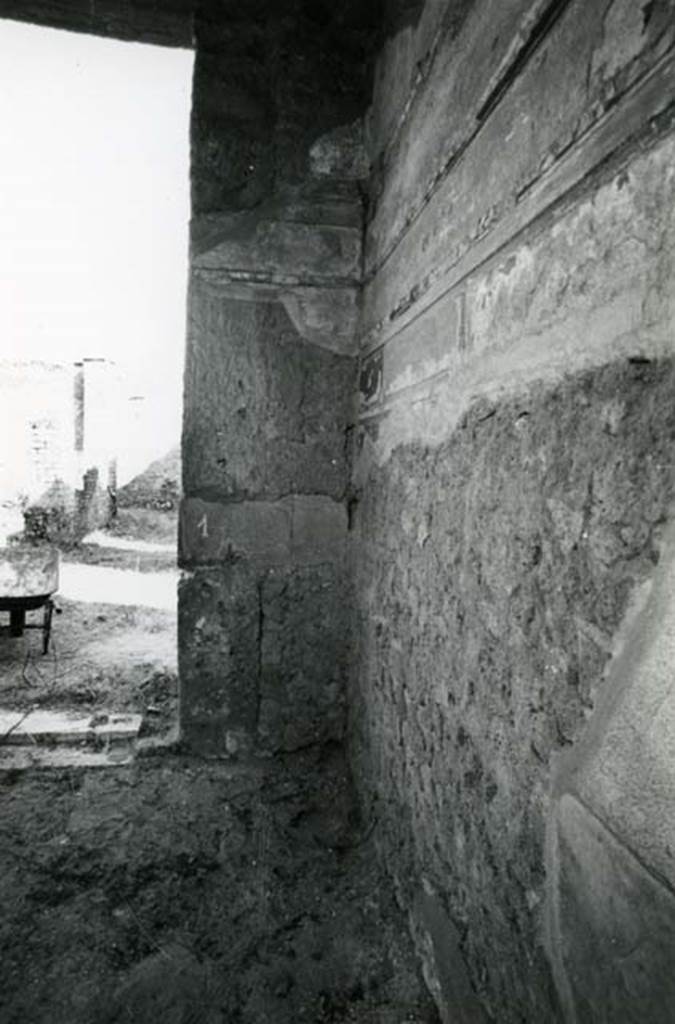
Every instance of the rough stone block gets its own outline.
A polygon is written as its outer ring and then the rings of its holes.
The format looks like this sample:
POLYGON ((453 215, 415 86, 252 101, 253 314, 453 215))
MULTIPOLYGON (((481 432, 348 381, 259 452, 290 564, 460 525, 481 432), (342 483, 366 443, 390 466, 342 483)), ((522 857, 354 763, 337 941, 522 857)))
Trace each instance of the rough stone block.
POLYGON ((354 376, 354 359, 317 348, 299 338, 284 309, 278 304, 242 302, 220 298, 203 285, 193 281, 190 305, 190 324, 186 370, 186 397, 183 445, 185 495, 211 501, 252 498, 273 500, 293 493, 324 494, 340 500, 347 486, 348 470, 345 433, 351 420, 351 392, 354 376))
POLYGON ((204 568, 183 576, 179 588, 179 638, 180 720, 182 737, 189 746, 203 753, 246 753, 252 746, 258 710, 258 678, 260 623, 260 600, 256 577, 247 563, 235 563, 216 568, 204 568))
POLYGON ((263 749, 288 751, 312 744, 340 738, 343 732, 344 698, 344 646, 347 618, 336 570, 330 564, 292 571, 271 571, 262 584, 262 625, 259 737, 263 749))
POLYGON ((358 351, 357 328, 360 309, 359 302, 360 291, 357 287, 345 286, 326 288, 311 286, 299 286, 291 288, 280 288, 279 297, 299 334, 306 341, 341 355, 356 356, 358 351))
POLYGON ((292 522, 292 507, 286 502, 247 501, 224 504, 192 498, 184 501, 181 510, 179 541, 179 556, 183 565, 210 563, 245 558, 268 565, 285 564, 289 560, 292 522))
POLYGON ((182 507, 180 537, 180 557, 183 565, 204 564, 241 559, 248 559, 263 567, 340 561, 343 555, 347 526, 347 514, 344 504, 320 495, 288 496, 276 502, 252 501, 223 504, 192 499, 185 500, 182 507))
POLYGON ((347 529, 347 512, 345 504, 319 495, 298 495, 286 500, 292 511, 292 528, 290 552, 292 561, 297 564, 307 564, 340 561, 343 555, 347 529))
POLYGON ((80 715, 66 711, 33 710, 29 713, 0 711, 0 743, 14 745, 35 744, 39 745, 72 744, 108 744, 136 740, 142 724, 142 714, 80 715))
POLYGON ((337 225, 315 224, 268 218, 252 212, 241 212, 221 218, 222 241, 194 256, 193 265, 196 269, 238 271, 242 277, 247 273, 253 277, 280 275, 282 279, 296 278, 300 284, 305 280, 318 282, 322 280, 342 281, 357 284, 360 275, 361 234, 359 229, 337 225))
POLYGON ((355 285, 300 284, 263 275, 259 278, 226 271, 198 270, 195 276, 214 294, 224 298, 247 302, 270 303, 278 302, 283 306, 300 338, 316 347, 341 355, 356 356, 358 348, 357 329, 359 310, 359 292, 355 285))
POLYGON ((655 879, 625 847, 571 796, 564 796, 559 809, 560 875, 558 885, 560 943, 577 1021, 581 1024, 596 1024, 601 1020, 617 1024, 655 1024, 672 1020, 675 1001, 675 898, 670 890, 655 879))

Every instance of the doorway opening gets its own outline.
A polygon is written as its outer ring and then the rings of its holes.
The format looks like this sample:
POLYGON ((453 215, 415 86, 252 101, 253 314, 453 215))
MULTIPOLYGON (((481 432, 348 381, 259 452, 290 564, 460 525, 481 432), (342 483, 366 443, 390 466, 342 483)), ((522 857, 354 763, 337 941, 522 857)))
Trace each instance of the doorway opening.
POLYGON ((91 757, 126 757, 137 743, 171 737, 177 731, 177 520, 181 486, 180 443, 188 254, 189 190, 189 128, 193 51, 123 42, 0 20, 0 405, 0 750, 38 758, 57 745, 62 759, 71 746, 91 757))

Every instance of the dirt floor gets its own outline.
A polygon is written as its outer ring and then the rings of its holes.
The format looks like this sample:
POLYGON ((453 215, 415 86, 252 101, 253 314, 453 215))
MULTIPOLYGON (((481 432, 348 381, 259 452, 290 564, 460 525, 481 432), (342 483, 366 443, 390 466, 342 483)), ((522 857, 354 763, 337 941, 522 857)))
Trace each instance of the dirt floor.
MULTIPOLYGON (((0 1021, 4 1024, 283 1024, 355 1022, 382 1024, 437 1021, 436 1011, 422 982, 404 923, 374 856, 377 822, 359 821, 340 748, 322 748, 245 767, 185 757, 176 743, 153 749, 152 739, 131 765, 101 768, 0 769, 0 1021)), ((146 734, 165 737, 176 718, 176 615, 168 576, 176 559, 170 550, 140 550, 136 547, 111 548, 88 544, 65 556, 62 577, 65 592, 49 656, 41 657, 39 632, 0 643, 0 706, 141 711, 146 734), (101 601, 102 597, 128 600, 128 591, 147 606, 101 601)), ((169 546, 175 536, 175 518, 123 511, 116 538, 169 546)))
POLYGON ((298 1022, 360 1022, 372 1024, 437 1021, 437 1017, 421 981, 402 920, 387 884, 377 871, 367 824, 357 822, 349 796, 349 784, 338 750, 244 770, 165 754, 142 758, 128 768, 0 774, 0 955, 2 966, 0 1018, 5 1024, 294 1024, 298 1022))

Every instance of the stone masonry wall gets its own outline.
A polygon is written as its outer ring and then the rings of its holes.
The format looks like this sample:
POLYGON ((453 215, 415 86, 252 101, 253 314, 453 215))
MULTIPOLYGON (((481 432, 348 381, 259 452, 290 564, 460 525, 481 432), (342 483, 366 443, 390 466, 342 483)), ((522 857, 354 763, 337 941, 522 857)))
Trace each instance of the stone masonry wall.
POLYGON ((204 316, 190 350, 185 388, 191 397, 185 415, 184 507, 181 534, 181 562, 192 570, 181 589, 182 730, 199 730, 200 742, 249 749, 254 736, 266 746, 289 748, 342 735, 344 653, 336 649, 345 629, 345 606, 340 593, 346 527, 347 435, 354 378, 354 359, 311 346, 299 339, 282 306, 215 297, 195 286, 191 295, 204 316), (273 706, 278 727, 273 728, 270 716, 273 706))
POLYGON ((193 218, 184 440, 185 492, 181 520, 180 652, 183 738, 202 752, 284 751, 342 735, 348 657, 352 765, 444 1021, 664 1021, 672 1018, 675 945, 673 644, 675 553, 672 521, 672 403, 675 254, 674 0, 384 0, 385 30, 367 118, 368 53, 381 5, 318 0, 166 1, 6 0, 2 14, 74 29, 197 48, 193 119, 193 218), (348 397, 358 359, 358 426, 348 397), (362 238, 362 187, 368 169, 367 231, 362 238))
POLYGON ((192 131, 192 243, 183 445, 184 491, 180 531, 181 563, 186 571, 179 593, 180 621, 181 728, 186 742, 198 749, 240 755, 255 751, 287 751, 343 736, 347 612, 344 571, 356 363, 355 333, 361 264, 362 208, 359 180, 365 172, 361 115, 366 103, 367 69, 364 58, 373 25, 368 4, 329 5, 286 0, 273 6, 261 3, 204 5, 195 24, 197 44, 192 131))
POLYGON ((498 1020, 554 1020, 556 1007, 544 950, 544 839, 551 755, 575 743, 592 708, 633 588, 650 575, 659 557, 659 536, 673 497, 675 421, 672 399, 675 374, 672 360, 638 364, 626 360, 544 389, 535 388, 510 400, 473 406, 447 441, 436 447, 413 443, 400 447, 385 465, 373 470, 358 510, 358 528, 368 538, 360 543, 357 585, 371 620, 359 652, 361 690, 352 709, 362 778, 377 778, 380 839, 406 906, 413 905, 421 877, 438 892, 457 927, 474 983, 498 1020))
POLYGON ((350 694, 350 740, 355 774, 444 1021, 661 1021, 672 1016, 671 970, 675 944, 671 829, 658 823, 673 820, 673 748, 663 644, 671 634, 671 548, 665 540, 673 510, 675 261, 674 8, 672 3, 490 1, 466 5, 430 2, 407 7, 381 51, 366 129, 371 166, 361 327, 360 412, 353 477, 351 551, 357 624, 350 694))

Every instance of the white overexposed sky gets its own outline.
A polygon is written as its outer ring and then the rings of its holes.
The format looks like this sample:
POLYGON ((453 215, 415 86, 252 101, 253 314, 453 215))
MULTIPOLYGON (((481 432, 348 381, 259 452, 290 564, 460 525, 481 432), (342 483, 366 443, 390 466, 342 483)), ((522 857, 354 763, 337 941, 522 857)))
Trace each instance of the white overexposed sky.
POLYGON ((189 118, 193 53, 188 51, 121 42, 0 20, 0 358, 72 362, 88 356, 116 360, 130 394, 145 394, 154 412, 153 429, 157 431, 156 455, 162 455, 179 437, 185 330, 189 202, 189 118))

